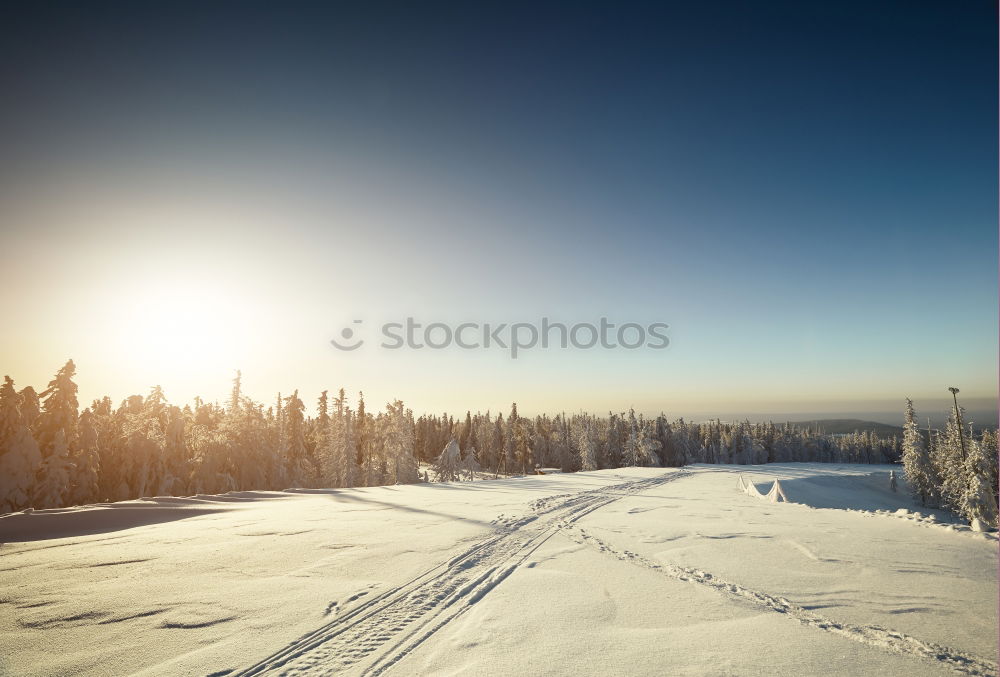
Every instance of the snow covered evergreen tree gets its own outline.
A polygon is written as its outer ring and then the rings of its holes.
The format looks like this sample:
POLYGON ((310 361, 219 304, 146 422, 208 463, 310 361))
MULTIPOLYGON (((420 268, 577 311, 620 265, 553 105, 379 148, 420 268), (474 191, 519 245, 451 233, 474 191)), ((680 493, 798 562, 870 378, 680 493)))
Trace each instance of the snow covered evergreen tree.
POLYGON ((98 452, 98 434, 94 421, 94 417, 90 409, 86 409, 81 415, 78 428, 78 435, 77 452, 74 459, 76 471, 72 479, 72 487, 69 503, 77 505, 91 503, 99 500, 99 482, 100 460, 98 452))
POLYGON ((639 436, 637 445, 639 465, 646 466, 659 467, 661 464, 658 452, 660 443, 654 436, 647 421, 640 416, 639 425, 639 436))
POLYGON ((308 460, 305 442, 305 430, 304 405, 298 396, 298 389, 285 400, 284 413, 284 454, 290 474, 290 481, 292 486, 310 486, 314 477, 314 470, 308 460))
POLYGON ((33 506, 44 509, 64 507, 65 503, 65 498, 70 488, 70 480, 74 466, 70 458, 69 450, 64 433, 61 429, 56 432, 47 456, 43 459, 39 472, 39 481, 35 488, 35 492, 32 501, 33 506))
POLYGON ((44 457, 48 455, 55 445, 55 439, 60 430, 63 434, 63 443, 68 447, 74 445, 76 440, 78 413, 77 386, 72 379, 75 374, 75 364, 70 359, 57 373, 46 389, 40 396, 43 401, 42 410, 35 425, 36 436, 44 457))
POLYGON ((513 403, 511 412, 505 422, 503 433, 503 449, 501 461, 501 467, 502 471, 508 474, 512 474, 516 472, 517 457, 517 440, 519 432, 519 420, 516 403, 513 403))
POLYGON ((328 391, 323 390, 317 402, 317 417, 313 434, 313 447, 321 486, 328 487, 339 487, 339 469, 336 464, 335 437, 339 431, 339 423, 334 420, 340 417, 336 414, 331 418, 328 396, 328 391))
POLYGON ((577 449, 579 454, 580 464, 580 468, 584 471, 598 470, 596 441, 593 434, 593 427, 589 417, 579 417, 574 429, 577 449))
POLYGON ((21 418, 21 396, 15 391, 13 382, 8 375, 0 389, 0 513, 14 511, 29 507, 38 469, 41 463, 41 454, 28 426, 21 418))
POLYGON ((629 416, 626 422, 626 435, 624 441, 622 459, 624 465, 628 467, 634 467, 639 465, 639 458, 640 454, 638 446, 638 427, 633 408, 630 409, 629 416))
POLYGON ((464 457, 462 461, 462 465, 465 475, 465 479, 472 482, 475 478, 475 473, 480 472, 481 468, 477 458, 477 451, 475 447, 470 447, 464 450, 464 457))
POLYGON ((345 408, 343 417, 342 432, 339 438, 337 461, 339 468, 340 486, 348 488, 356 486, 359 480, 357 457, 357 445, 356 441, 354 416, 349 408, 345 408))
MULTIPOLYGON (((170 406, 168 410, 162 453, 164 458, 164 473, 160 479, 158 495, 178 495, 184 493, 187 489, 190 472, 186 441, 185 436, 186 428, 184 414, 177 406, 170 406)), ((258 477, 260 483, 256 486, 264 486, 264 477, 258 477)))
POLYGON ((384 444, 385 456, 390 467, 390 472, 395 483, 399 484, 414 483, 420 481, 418 465, 414 452, 414 429, 411 412, 405 409, 402 401, 398 400, 386 407, 384 444))
POLYGON ((997 505, 993 490, 989 484, 990 470, 990 462, 983 444, 969 436, 964 472, 966 478, 964 490, 958 502, 958 507, 966 518, 975 527, 984 528, 995 528, 997 524, 997 505))
POLYGON ((637 420, 634 409, 630 409, 628 419, 626 420, 627 430, 624 447, 623 462, 628 466, 660 466, 660 460, 656 452, 659 447, 659 442, 655 440, 641 416, 637 420))
POLYGON ((41 396, 44 400, 34 430, 42 456, 34 502, 39 507, 62 507, 70 489, 70 483, 74 468, 70 454, 70 447, 76 443, 78 414, 77 387, 72 378, 75 374, 75 364, 70 359, 57 373, 41 396))
MULTIPOLYGON (((128 484, 131 490, 128 496, 118 498, 137 498, 155 495, 159 487, 158 467, 162 454, 163 435, 158 422, 140 411, 129 415, 126 431, 127 440, 126 455, 128 462, 128 484)), ((206 431, 212 444, 221 446, 222 442, 216 431, 206 431)), ((202 491, 213 492, 224 490, 212 482, 208 482, 202 491)), ((212 454, 222 457, 224 453, 212 454)))
POLYGON ((966 455, 963 450, 964 440, 959 420, 964 412, 960 410, 953 410, 946 424, 944 432, 937 437, 933 459, 935 472, 940 481, 940 495, 945 507, 960 512, 963 497, 968 490, 968 479, 966 475, 966 455))
POLYGON ((915 414, 912 400, 906 397, 906 407, 904 415, 904 425, 903 454, 902 458, 904 474, 915 496, 920 498, 921 505, 932 505, 936 502, 937 480, 929 452, 915 418, 915 414))
POLYGON ((36 424, 41 413, 41 408, 39 396, 32 386, 28 386, 21 390, 19 394, 21 421, 25 425, 31 430, 35 430, 36 424))
POLYGON ((453 438, 448 443, 435 461, 433 468, 437 480, 443 482, 453 481, 460 478, 459 474, 462 468, 461 452, 458 442, 453 438))
POLYGON ((983 447, 983 451, 988 462, 989 467, 988 486, 992 488, 995 500, 1000 504, 1000 448, 998 448, 998 430, 995 428, 987 428, 982 431, 979 442, 983 447))
POLYGON ((525 419, 519 418, 514 427, 515 443, 514 452, 515 462, 519 472, 524 473, 528 468, 533 467, 533 450, 531 446, 531 435, 529 431, 530 421, 525 419))
POLYGON ((367 414, 363 391, 359 391, 358 401, 355 416, 355 440, 358 454, 356 464, 361 469, 362 482, 364 482, 368 471, 362 470, 370 465, 367 459, 368 451, 368 423, 369 419, 367 414))

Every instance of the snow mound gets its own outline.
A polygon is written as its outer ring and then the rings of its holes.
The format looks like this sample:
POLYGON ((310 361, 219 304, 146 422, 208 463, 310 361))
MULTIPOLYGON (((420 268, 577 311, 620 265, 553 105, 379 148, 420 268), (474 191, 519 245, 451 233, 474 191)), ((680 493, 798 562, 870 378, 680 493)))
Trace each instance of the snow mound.
POLYGON ((741 491, 753 497, 768 501, 772 503, 788 502, 789 500, 783 489, 779 480, 775 479, 771 487, 766 494, 762 494, 755 484, 746 480, 742 474, 739 476, 738 483, 741 491))

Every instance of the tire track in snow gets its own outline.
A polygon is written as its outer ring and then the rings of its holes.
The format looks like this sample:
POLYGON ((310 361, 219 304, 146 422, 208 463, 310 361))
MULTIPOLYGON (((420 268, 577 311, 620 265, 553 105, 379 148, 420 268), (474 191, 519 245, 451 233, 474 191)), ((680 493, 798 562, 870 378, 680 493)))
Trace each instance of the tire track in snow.
POLYGON ((626 562, 661 573, 675 579, 711 588, 762 609, 784 614, 805 625, 829 632, 863 644, 907 656, 934 661, 959 673, 979 677, 993 677, 997 675, 998 664, 974 655, 918 639, 897 631, 873 625, 856 625, 834 621, 818 615, 788 600, 723 580, 703 570, 652 561, 634 552, 618 549, 581 528, 567 524, 563 532, 574 542, 587 546, 626 562))
POLYGON ((237 675, 245 677, 264 674, 297 675, 327 675, 351 672, 367 675, 379 675, 392 667, 436 632, 463 613, 497 586, 522 564, 548 538, 591 512, 620 499, 685 476, 690 471, 674 470, 652 478, 630 481, 586 491, 543 498, 530 503, 531 514, 497 519, 489 536, 444 563, 435 566, 403 584, 388 590, 347 612, 237 675))

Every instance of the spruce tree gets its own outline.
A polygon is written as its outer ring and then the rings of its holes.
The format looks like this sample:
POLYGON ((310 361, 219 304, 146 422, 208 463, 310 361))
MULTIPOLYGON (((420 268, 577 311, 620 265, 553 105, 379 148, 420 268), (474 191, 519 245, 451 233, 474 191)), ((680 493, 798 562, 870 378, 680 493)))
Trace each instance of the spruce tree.
POLYGON ((906 398, 906 407, 904 415, 904 430, 902 460, 904 473, 914 495, 919 498, 923 506, 932 505, 937 499, 937 480, 935 472, 927 446, 916 421, 912 399, 906 398))
POLYGON ((306 455, 304 405, 298 396, 298 390, 295 390, 292 395, 286 398, 284 410, 285 433, 284 437, 286 446, 284 452, 292 486, 308 486, 313 478, 313 472, 306 455))
POLYGON ((71 476, 75 467, 70 458, 69 450, 63 430, 58 429, 49 449, 48 455, 43 459, 39 474, 39 481, 35 488, 35 494, 33 498, 33 506, 44 509, 63 507, 66 503, 66 499, 70 486, 71 476))
POLYGON ((317 417, 313 434, 313 449, 321 485, 327 487, 338 487, 337 479, 338 471, 335 461, 334 436, 336 432, 335 417, 331 418, 329 404, 328 391, 323 390, 317 402, 317 417))
POLYGON ((71 359, 58 371, 54 379, 48 383, 48 387, 39 397, 43 400, 41 411, 35 424, 36 433, 43 456, 47 456, 54 446, 57 433, 62 430, 65 444, 69 445, 75 443, 78 405, 77 398, 77 385, 71 380, 75 373, 75 365, 71 359))
POLYGON ((940 493, 945 507, 960 513, 963 497, 968 489, 968 478, 966 474, 966 468, 963 436, 959 422, 962 411, 953 409, 946 424, 943 434, 939 435, 935 447, 934 467, 940 483, 940 493))
POLYGON ((359 475, 357 461, 357 446, 355 434, 355 418, 349 408, 345 408, 343 419, 342 433, 339 444, 338 464, 340 468, 340 487, 351 488, 357 485, 359 481, 359 475))
POLYGON ((592 425, 589 417, 584 416, 580 417, 575 427, 575 434, 576 444, 579 455, 579 467, 584 471, 590 471, 598 469, 596 450, 596 443, 594 438, 592 425))
POLYGON ((989 483, 990 473, 990 462, 984 445, 970 436, 967 441, 967 454, 964 466, 965 487, 958 506, 967 520, 976 528, 995 528, 997 524, 997 505, 993 490, 989 483))
MULTIPOLYGON (((164 459, 164 475, 161 480, 159 493, 164 493, 168 495, 178 495, 183 493, 187 490, 190 473, 189 461, 185 434, 186 430, 186 422, 182 410, 175 406, 170 406, 167 412, 167 423, 164 432, 164 440, 162 452, 164 459)), ((259 476, 259 483, 252 488, 262 487, 266 486, 266 477, 259 476)))
POLYGON ((481 467, 477 458, 477 451, 475 447, 471 447, 463 450, 463 459, 462 464, 468 481, 473 481, 475 478, 475 473, 480 471, 481 467))
POLYGON ((41 456, 36 442, 28 426, 23 420, 21 414, 21 396, 15 391, 13 382, 8 375, 0 389, 0 513, 20 510, 29 506, 37 472, 41 462, 41 456))
POLYGON ((42 464, 39 470, 36 494, 41 505, 48 508, 62 507, 70 489, 70 483, 74 467, 70 455, 70 448, 76 444, 78 411, 77 387, 72 378, 75 374, 75 365, 70 359, 57 373, 41 396, 43 400, 42 409, 35 426, 35 434, 42 456, 42 464))
POLYGON ((77 505, 90 503, 100 500, 99 491, 100 460, 98 450, 98 434, 95 424, 93 415, 90 409, 85 409, 79 420, 77 451, 75 458, 76 471, 73 478, 73 485, 70 497, 70 503, 77 505))
POLYGON ((405 409, 402 401, 396 400, 394 403, 387 405, 383 420, 383 447, 386 464, 389 474, 388 480, 397 484, 415 483, 419 481, 419 473, 417 460, 414 454, 414 427, 412 419, 412 412, 405 409))

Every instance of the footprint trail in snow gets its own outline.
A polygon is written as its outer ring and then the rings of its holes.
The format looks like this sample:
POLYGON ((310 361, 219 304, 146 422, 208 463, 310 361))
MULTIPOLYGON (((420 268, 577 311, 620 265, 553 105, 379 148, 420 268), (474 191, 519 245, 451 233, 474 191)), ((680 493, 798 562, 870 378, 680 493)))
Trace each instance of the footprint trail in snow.
POLYGON ((710 588, 764 610, 784 614, 807 626, 835 634, 850 640, 895 653, 936 662, 959 673, 979 677, 991 677, 997 675, 997 663, 977 656, 921 640, 897 631, 873 625, 855 625, 831 620, 818 615, 785 599, 723 580, 710 573, 697 569, 652 561, 634 552, 617 548, 575 525, 565 525, 564 532, 573 542, 590 547, 628 563, 652 570, 675 579, 710 588))

